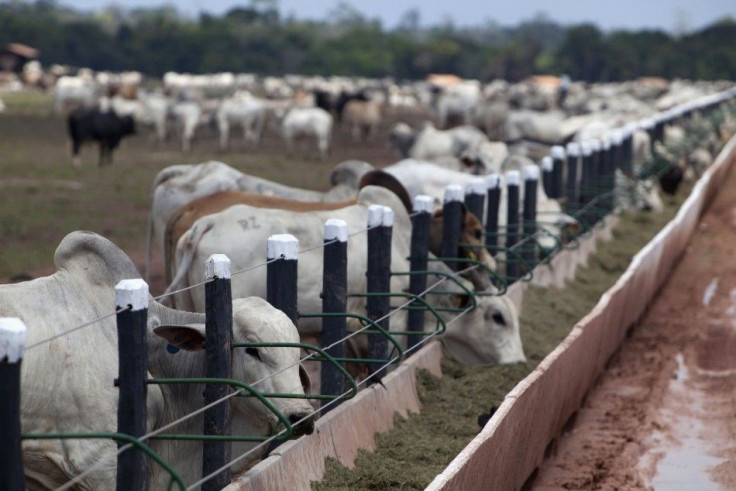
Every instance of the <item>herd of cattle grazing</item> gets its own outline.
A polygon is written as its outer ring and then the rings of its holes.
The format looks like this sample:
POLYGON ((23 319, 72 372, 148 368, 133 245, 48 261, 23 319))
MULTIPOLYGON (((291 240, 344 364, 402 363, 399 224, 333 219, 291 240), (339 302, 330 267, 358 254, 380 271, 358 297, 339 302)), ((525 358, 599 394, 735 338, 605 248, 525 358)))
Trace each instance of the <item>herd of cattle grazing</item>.
MULTIPOLYGON (((148 369, 150 378, 204 377, 204 291, 196 287, 207 280, 202 265, 214 254, 227 254, 233 271, 249 271, 232 278, 234 342, 297 342, 301 336, 318 336, 322 326, 316 318, 300 318, 296 325, 266 302, 265 243, 278 233, 295 235, 303 251, 321 246, 325 221, 339 218, 348 230, 347 294, 366 292, 367 245, 365 234, 370 206, 381 205, 392 209, 391 271, 410 271, 412 216, 423 205, 432 214, 428 243, 431 257, 443 256, 443 207, 450 186, 470 191, 550 173, 552 157, 566 159, 563 180, 576 175, 586 155, 628 144, 631 158, 615 171, 616 208, 661 211, 660 190, 674 194, 680 181, 701 174, 725 139, 736 131, 734 106, 714 125, 701 105, 731 100, 736 94, 729 84, 646 79, 618 84, 589 85, 541 76, 516 84, 497 81, 488 84, 439 76, 418 83, 314 77, 260 78, 227 74, 205 77, 167 74, 158 90, 132 76, 118 77, 115 95, 103 78, 87 72, 59 78, 52 90, 56 110, 65 111, 75 156, 84 139, 100 141, 100 163, 111 163, 111 152, 124 136, 151 126, 155 140, 167 139, 172 121, 182 137, 182 151, 191 150, 198 125, 216 124, 221 149, 230 146, 232 128, 240 126, 247 145, 256 146, 268 125, 278 129, 288 151, 299 136, 313 137, 320 157, 327 158, 336 126, 345 127, 355 139, 374 138, 385 114, 399 115, 404 111, 425 112, 433 119, 414 127, 399 120, 387 140, 401 160, 381 168, 359 159, 337 163, 327 192, 296 188, 248 174, 220 162, 169 166, 155 176, 148 234, 149 254, 163 253, 169 295, 148 305, 148 369), (651 162, 666 162, 665 168, 652 170, 651 162)), ((93 233, 73 232, 61 242, 54 257, 57 274, 0 288, 0 317, 20 317, 28 327, 27 351, 23 361, 21 413, 24 433, 113 431, 116 426, 118 353, 111 307, 117 282, 142 276, 128 256, 108 240, 93 233), (96 319, 93 328, 69 331, 96 319)), ((434 306, 468 310, 443 333, 446 355, 465 365, 524 362, 518 311, 487 272, 502 272, 501 255, 487 247, 484 224, 490 219, 463 209, 459 227, 461 245, 451 259, 482 265, 461 272, 449 295, 436 295, 434 306), (466 291, 480 294, 470 309, 466 291)), ((29 487, 53 489, 99 464, 78 486, 93 489, 112 489, 116 478, 114 441, 100 440, 24 440, 24 477, 29 487)), ((264 392, 303 395, 308 388, 296 349, 267 347, 233 351, 233 378, 259 386, 264 392)), ((539 257, 556 252, 567 231, 584 228, 564 197, 551 191, 546 180, 536 188, 536 212, 543 217, 536 232, 539 257)), ((148 387, 148 431, 158 429, 200 408, 203 385, 148 387)), ((191 484, 201 478, 202 443, 155 440, 150 445, 191 484)), ((322 257, 314 253, 299 257, 297 283, 299 312, 321 311, 322 257)), ((253 397, 233 404, 232 434, 269 435, 280 422, 253 397)), ((274 398, 271 403, 299 428, 295 435, 313 432, 315 412, 304 399, 274 398)), ((158 466, 150 465, 151 488, 163 489, 168 477, 158 466)), ((365 314, 365 297, 347 295, 348 312, 365 314)), ((201 414, 170 431, 196 433, 203 423, 201 414)), ((409 276, 391 276, 391 292, 408 291, 409 276)), ((448 264, 432 261, 433 276, 458 276, 448 264)), ((236 464, 234 472, 245 470, 263 455, 263 448, 236 464)), ((232 456, 243 455, 257 446, 251 442, 233 443, 232 456)), ((498 217, 502 229, 508 219, 505 194, 498 217)), ((392 327, 406 324, 406 311, 392 316, 392 327)), ((355 356, 366 353, 361 342, 349 342, 355 356)), ((367 376, 363 366, 352 371, 357 378, 367 376)), ((445 321, 457 314, 444 312, 445 321)))

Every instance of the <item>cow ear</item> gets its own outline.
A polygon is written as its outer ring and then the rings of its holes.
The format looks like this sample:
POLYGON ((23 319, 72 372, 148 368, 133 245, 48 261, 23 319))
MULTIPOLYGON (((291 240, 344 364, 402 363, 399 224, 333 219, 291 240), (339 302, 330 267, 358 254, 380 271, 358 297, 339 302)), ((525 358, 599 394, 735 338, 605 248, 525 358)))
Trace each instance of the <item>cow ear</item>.
POLYGON ((166 340, 170 344, 178 348, 188 351, 198 351, 203 349, 205 340, 204 324, 192 324, 190 325, 165 325, 159 326, 154 329, 154 333, 166 340))
POLYGON ((459 308, 464 309, 470 306, 471 302, 470 296, 466 294, 459 294, 452 297, 452 302, 455 308, 459 308))

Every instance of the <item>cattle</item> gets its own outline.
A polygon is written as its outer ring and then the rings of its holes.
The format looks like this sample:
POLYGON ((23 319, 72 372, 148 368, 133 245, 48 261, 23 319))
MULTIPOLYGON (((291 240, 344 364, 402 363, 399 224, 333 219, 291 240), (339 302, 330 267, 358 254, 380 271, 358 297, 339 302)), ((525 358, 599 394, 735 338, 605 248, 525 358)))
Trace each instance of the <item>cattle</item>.
POLYGON ((203 121, 204 116, 201 105, 194 101, 181 101, 174 104, 170 111, 182 140, 182 152, 189 152, 191 149, 191 142, 197 128, 203 121))
POLYGON ((52 94, 54 111, 58 114, 65 110, 74 107, 93 108, 97 103, 98 98, 102 95, 100 87, 93 80, 80 76, 62 76, 56 82, 52 90, 52 94))
POLYGON ((112 110, 104 111, 97 109, 76 108, 67 116, 67 126, 72 148, 73 166, 78 167, 82 166, 79 154, 82 143, 87 140, 93 140, 99 142, 100 151, 99 156, 99 167, 112 163, 112 152, 118 145, 123 137, 135 134, 135 122, 131 116, 119 116, 112 110))
POLYGON ((220 149, 224 150, 228 147, 230 127, 234 125, 240 125, 243 131, 243 136, 246 143, 255 144, 259 143, 265 126, 267 111, 266 105, 259 99, 246 92, 238 92, 233 97, 225 99, 221 102, 216 114, 216 118, 220 137, 220 149))
POLYGON ((389 143, 402 158, 412 158, 434 162, 454 170, 463 170, 473 173, 480 172, 476 167, 466 168, 459 159, 468 150, 482 143, 487 141, 487 137, 479 130, 472 126, 461 126, 446 130, 437 130, 431 122, 425 122, 416 132, 404 123, 399 123, 393 128, 389 138, 389 143))
MULTIPOLYGON (((447 186, 453 184, 465 187, 478 178, 466 173, 446 169, 431 163, 413 159, 406 159, 382 169, 397 178, 407 190, 412 198, 418 195, 426 195, 434 198, 436 206, 440 206, 447 186)), ((561 237, 568 228, 577 226, 576 221, 571 217, 562 212, 560 204, 555 200, 548 198, 541 184, 537 186, 537 212, 545 215, 542 226, 548 233, 542 234, 538 239, 540 248, 544 250, 550 250, 558 245, 558 240, 554 237, 561 237)), ((506 165, 508 170, 513 170, 517 171, 527 166, 536 167, 530 160, 522 156, 515 155, 510 158, 506 165)), ((506 202, 502 190, 502 195, 499 213, 499 226, 504 226, 506 222, 506 202)), ((519 186, 523 193, 524 186, 519 186)))
POLYGON ((153 242, 163 249, 165 227, 171 215, 179 208, 196 199, 224 190, 238 190, 246 192, 277 196, 288 199, 304 201, 340 201, 353 198, 356 194, 357 186, 350 187, 339 183, 326 192, 295 188, 244 173, 221 162, 210 161, 194 165, 176 165, 165 168, 156 175, 152 187, 152 203, 148 222, 146 275, 148 276, 153 242))
MULTIPOLYGON (((410 218, 398 196, 383 187, 367 186, 361 190, 358 202, 354 205, 334 210, 304 212, 239 205, 232 206, 219 213, 200 217, 178 242, 175 259, 177 273, 170 289, 195 284, 201 280, 201 268, 192 267, 214 247, 230 257, 237 271, 264 263, 264 245, 270 235, 288 233, 298 238, 300 249, 322 246, 324 222, 332 218, 345 220, 348 228, 348 293, 366 292, 366 236, 359 231, 365 230, 369 204, 379 203, 394 210, 391 269, 395 273, 409 270, 410 218), (245 243, 256 245, 248 248, 241 247, 245 243)), ((525 360, 518 329, 518 316, 509 299, 496 296, 477 297, 477 307, 448 326, 443 339, 448 353, 460 362, 472 364, 511 363, 525 360)), ((305 254, 299 257, 297 277, 298 312, 304 313, 321 311, 322 261, 319 254, 305 254)), ((243 275, 234 276, 232 286, 233 296, 266 296, 266 268, 256 268, 243 275)), ((204 298, 197 290, 184 290, 175 294, 176 305, 187 310, 200 311, 204 308, 204 298)), ((298 327, 301 334, 320 334, 321 321, 306 316, 299 319, 298 327)), ((365 312, 365 298, 348 295, 347 310, 351 312, 365 312)), ((407 291, 408 276, 394 274, 391 278, 391 291, 407 291)), ((440 297, 456 306, 467 305, 467 295, 458 294, 449 299, 445 296, 440 297)), ((405 312, 401 311, 391 318, 392 325, 401 326, 405 324, 405 312)))
POLYGON ((367 140, 376 134, 381 121, 381 107, 379 103, 372 101, 351 100, 345 104, 342 113, 342 122, 348 126, 354 141, 367 140))
MULTIPOLYGON (((299 212, 322 211, 336 210, 357 204, 357 199, 341 202, 304 202, 236 191, 222 191, 191 202, 173 213, 166 226, 165 237, 166 278, 168 283, 173 283, 172 273, 174 266, 173 252, 182 235, 193 226, 194 222, 204 216, 217 213, 237 204, 243 204, 259 208, 268 208, 299 212)), ((463 249, 457 252, 457 256, 463 258, 471 257, 480 261, 490 269, 495 269, 495 265, 479 238, 482 231, 482 225, 477 217, 463 210, 462 219, 462 228, 460 242, 476 247, 467 250, 463 249)), ((392 177, 381 171, 373 171, 363 176, 359 188, 371 185, 378 185, 388 188, 399 197, 406 212, 411 213, 412 209, 411 200, 402 185, 392 177)), ((430 252, 438 255, 442 255, 443 221, 442 210, 438 210, 433 213, 430 225, 430 252)), ((486 273, 474 271, 469 275, 476 288, 484 289, 490 286, 486 273)))
MULTIPOLYGON (((117 427, 118 388, 113 384, 118 375, 118 345, 114 312, 116 303, 114 287, 122 280, 140 277, 136 268, 126 254, 105 238, 90 232, 73 232, 64 238, 55 252, 56 273, 27 282, 0 286, 0 317, 19 317, 28 327, 27 349, 22 363, 21 400, 21 420, 24 433, 73 433, 114 432, 117 427), (95 319, 94 323, 83 329, 70 330, 95 319)), ((94 466, 102 464, 78 483, 78 489, 115 489, 117 442, 103 439, 41 440, 28 439, 23 442, 24 464, 28 488, 54 489, 94 466)), ((205 377, 204 315, 169 309, 150 298, 148 305, 147 341, 148 378, 205 377), (175 355, 167 344, 182 349, 175 355)), ((268 393, 292 393, 303 396, 307 379, 299 364, 299 350, 287 348, 258 348, 254 350, 233 349, 232 378, 268 393)), ((233 342, 299 342, 298 333, 288 318, 259 297, 233 300, 233 342)), ((185 385, 148 385, 147 431, 152 431, 203 407, 203 384, 185 385)), ((146 442, 190 484, 201 478, 202 441, 151 440, 146 442)), ((279 426, 276 416, 254 398, 241 398, 231 406, 233 435, 266 436, 279 426)), ((278 399, 269 400, 291 422, 305 421, 295 427, 295 436, 313 431, 312 407, 305 399, 278 399)), ((235 465, 233 472, 241 472, 263 456, 254 443, 232 442, 233 456, 253 450, 252 455, 235 465)), ((202 433, 203 419, 200 413, 171 428, 166 432, 198 434, 202 433)), ((150 489, 165 489, 169 476, 160 466, 150 463, 150 489)))
POLYGON ((450 121, 459 121, 460 124, 468 125, 472 122, 473 109, 477 106, 481 96, 479 83, 473 80, 470 80, 443 87, 436 87, 430 103, 430 109, 436 114, 440 128, 447 128, 450 121))
POLYGON ((286 145, 288 154, 293 151, 295 139, 302 137, 313 138, 315 139, 320 158, 325 159, 330 149, 331 144, 333 121, 332 115, 323 109, 316 107, 292 107, 282 117, 280 123, 280 129, 286 145))

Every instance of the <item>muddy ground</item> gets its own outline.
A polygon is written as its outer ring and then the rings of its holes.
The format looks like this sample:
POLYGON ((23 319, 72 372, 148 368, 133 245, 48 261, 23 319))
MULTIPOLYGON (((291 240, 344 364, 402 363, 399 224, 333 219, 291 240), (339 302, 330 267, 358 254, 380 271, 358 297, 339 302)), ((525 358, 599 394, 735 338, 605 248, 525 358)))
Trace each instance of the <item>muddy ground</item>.
POLYGON ((736 305, 736 260, 734 254, 736 239, 736 172, 731 172, 712 205, 706 213, 685 253, 658 297, 617 354, 578 414, 574 428, 561 439, 555 456, 544 464, 535 482, 536 489, 736 489, 736 305))

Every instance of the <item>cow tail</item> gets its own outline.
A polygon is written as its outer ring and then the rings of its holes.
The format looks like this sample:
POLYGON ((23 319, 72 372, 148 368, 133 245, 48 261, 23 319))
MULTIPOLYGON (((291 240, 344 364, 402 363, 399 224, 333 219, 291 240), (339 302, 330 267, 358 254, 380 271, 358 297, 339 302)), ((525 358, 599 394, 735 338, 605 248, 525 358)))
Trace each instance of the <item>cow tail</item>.
MULTIPOLYGON (((213 226, 213 221, 206 219, 199 221, 181 237, 176 249, 176 258, 171 258, 178 266, 176 269, 176 273, 171 283, 167 288, 163 295, 169 295, 177 289, 182 283, 192 264, 195 254, 198 245, 205 233, 209 231, 213 226), (182 252, 179 244, 183 247, 184 251, 182 252)), ((173 301, 162 302, 174 305, 173 301)))

